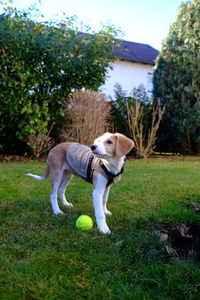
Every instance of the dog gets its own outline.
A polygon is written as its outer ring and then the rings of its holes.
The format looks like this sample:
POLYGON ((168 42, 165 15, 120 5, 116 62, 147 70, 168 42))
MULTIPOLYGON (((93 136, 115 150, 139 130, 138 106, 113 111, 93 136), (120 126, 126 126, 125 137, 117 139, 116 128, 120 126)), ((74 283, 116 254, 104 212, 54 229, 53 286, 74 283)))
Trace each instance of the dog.
POLYGON ((40 176, 29 173, 27 175, 39 181, 44 181, 50 174, 52 182, 52 188, 50 196, 51 203, 54 214, 63 214, 58 205, 57 197, 58 195, 63 205, 69 207, 74 206, 65 199, 65 191, 74 174, 93 184, 93 190, 92 195, 96 221, 99 231, 104 234, 110 234, 111 232, 106 222, 106 215, 113 215, 107 208, 107 201, 110 187, 120 179, 123 172, 126 158, 126 154, 128 154, 134 146, 134 142, 123 134, 117 133, 113 134, 108 132, 95 139, 94 144, 89 147, 78 143, 68 142, 59 144, 50 150, 47 160, 46 172, 44 176, 40 176))

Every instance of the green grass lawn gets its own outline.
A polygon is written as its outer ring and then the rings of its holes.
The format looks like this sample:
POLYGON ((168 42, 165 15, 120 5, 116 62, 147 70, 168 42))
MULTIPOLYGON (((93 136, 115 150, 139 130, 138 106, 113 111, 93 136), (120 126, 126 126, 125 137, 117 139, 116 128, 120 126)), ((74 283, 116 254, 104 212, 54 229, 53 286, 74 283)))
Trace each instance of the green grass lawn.
POLYGON ((24 162, 0 163, 1 246, 0 259, 0 266, 1 274, 0 279, 1 299, 65 299, 69 300, 88 299, 100 300, 135 299, 200 299, 200 265, 193 259, 177 257, 168 257, 165 251, 165 242, 161 241, 155 233, 165 227, 174 228, 183 222, 200 221, 200 216, 189 208, 192 202, 200 202, 200 157, 182 160, 168 159, 134 160, 127 162, 125 172, 120 182, 111 189, 108 205, 108 209, 112 211, 113 216, 108 217, 108 224, 113 233, 109 236, 105 236, 99 233, 95 225, 91 231, 80 231, 75 228, 75 222, 79 215, 86 214, 94 218, 93 208, 91 196, 92 186, 75 177, 66 192, 67 199, 74 204, 74 208, 69 209, 61 207, 66 213, 62 216, 53 216, 49 202, 50 181, 38 182, 24 175, 29 172, 42 175, 45 164, 36 162, 24 162), (158 250, 159 255, 148 255, 148 251, 153 248, 158 250))

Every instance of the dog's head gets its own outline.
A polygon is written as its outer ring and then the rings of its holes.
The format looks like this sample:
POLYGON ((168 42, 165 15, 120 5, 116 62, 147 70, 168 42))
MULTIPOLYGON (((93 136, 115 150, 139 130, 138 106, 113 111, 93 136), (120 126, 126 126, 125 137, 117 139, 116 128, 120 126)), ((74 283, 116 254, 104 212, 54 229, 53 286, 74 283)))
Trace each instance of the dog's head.
POLYGON ((95 139, 94 143, 91 147, 92 152, 97 156, 102 158, 111 157, 121 157, 127 154, 134 146, 134 142, 130 139, 125 136, 125 135, 118 133, 113 134, 108 132, 95 139))

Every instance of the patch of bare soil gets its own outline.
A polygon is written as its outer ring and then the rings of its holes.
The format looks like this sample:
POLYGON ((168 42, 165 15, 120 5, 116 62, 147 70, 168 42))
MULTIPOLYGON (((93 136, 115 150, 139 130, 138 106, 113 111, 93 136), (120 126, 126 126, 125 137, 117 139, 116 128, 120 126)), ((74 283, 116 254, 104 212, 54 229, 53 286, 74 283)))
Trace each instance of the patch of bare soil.
POLYGON ((160 159, 164 158, 162 159, 181 160, 195 160, 200 156, 192 155, 184 155, 176 154, 178 155, 168 154, 170 155, 164 154, 152 154, 150 155, 146 158, 141 158, 134 155, 128 155, 128 159, 130 160, 143 159, 160 159))
POLYGON ((169 237, 170 243, 171 248, 179 255, 188 256, 195 256, 198 261, 200 261, 200 224, 198 223, 190 223, 186 224, 182 224, 176 229, 169 232, 169 237))
POLYGON ((39 159, 35 159, 31 157, 24 156, 12 155, 4 155, 0 154, 0 162, 15 162, 19 161, 17 162, 33 161, 45 161, 45 159, 43 158, 39 159))
POLYGON ((187 160, 185 159, 189 160, 187 159, 193 160, 191 159, 196 159, 197 156, 193 155, 195 156, 189 155, 179 155, 181 154, 176 155, 170 154, 171 155, 161 154, 153 154, 148 157, 149 158, 156 158, 154 159, 159 158, 169 159, 180 160, 187 160))
MULTIPOLYGON (((160 231, 155 231, 155 233, 162 242, 165 242, 165 247, 160 250, 153 248, 148 249, 145 255, 150 256, 159 257, 163 259, 167 262, 173 263, 174 259, 185 258, 191 258, 199 262, 200 262, 200 223, 188 223, 186 224, 182 224, 175 229, 172 230, 168 229, 164 229, 160 231)), ((169 224, 166 226, 169 228, 169 224)))

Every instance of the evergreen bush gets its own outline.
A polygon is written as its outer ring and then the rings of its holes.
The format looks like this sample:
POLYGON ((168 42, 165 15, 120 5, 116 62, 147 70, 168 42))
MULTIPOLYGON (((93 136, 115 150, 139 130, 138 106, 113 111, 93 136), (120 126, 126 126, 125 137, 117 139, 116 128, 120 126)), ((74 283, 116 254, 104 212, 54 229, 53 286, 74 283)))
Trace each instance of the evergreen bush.
POLYGON ((155 100, 160 98, 162 106, 165 106, 165 113, 161 125, 161 129, 159 132, 159 141, 157 149, 164 151, 177 152, 185 154, 200 153, 200 0, 193 0, 181 4, 181 5, 174 23, 171 25, 169 33, 165 40, 161 51, 158 57, 154 74, 154 94, 155 100))

